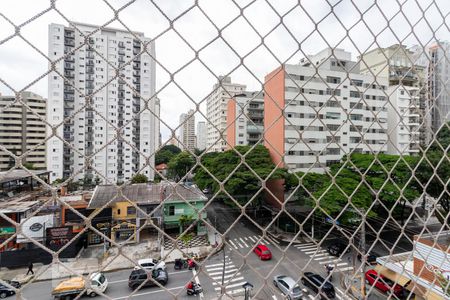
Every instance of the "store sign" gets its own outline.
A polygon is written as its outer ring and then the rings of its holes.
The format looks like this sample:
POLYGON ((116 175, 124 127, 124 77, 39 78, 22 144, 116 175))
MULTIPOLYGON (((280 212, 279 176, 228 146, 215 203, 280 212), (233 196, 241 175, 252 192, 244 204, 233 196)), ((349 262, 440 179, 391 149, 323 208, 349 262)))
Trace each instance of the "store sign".
POLYGON ((53 226, 54 214, 48 214, 50 215, 34 216, 29 218, 20 223, 22 233, 17 235, 17 242, 22 243, 31 242, 30 239, 33 239, 37 241, 42 241, 44 237, 45 229, 53 226))
POLYGON ((73 230, 72 226, 66 226, 62 227, 57 227, 47 228, 46 231, 46 246, 53 250, 58 250, 68 243, 72 239, 73 235, 73 230))
POLYGON ((11 235, 15 233, 16 232, 16 228, 14 227, 0 227, 0 236, 7 235, 11 235))

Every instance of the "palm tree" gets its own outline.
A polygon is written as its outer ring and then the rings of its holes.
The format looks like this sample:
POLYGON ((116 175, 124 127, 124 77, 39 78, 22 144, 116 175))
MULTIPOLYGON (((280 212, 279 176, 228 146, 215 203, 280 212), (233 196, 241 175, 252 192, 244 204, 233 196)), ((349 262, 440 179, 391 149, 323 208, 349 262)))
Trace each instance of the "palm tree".
POLYGON ((189 225, 193 223, 193 219, 192 215, 184 215, 184 214, 180 216, 179 221, 181 228, 181 232, 184 232, 187 227, 189 227, 189 225))

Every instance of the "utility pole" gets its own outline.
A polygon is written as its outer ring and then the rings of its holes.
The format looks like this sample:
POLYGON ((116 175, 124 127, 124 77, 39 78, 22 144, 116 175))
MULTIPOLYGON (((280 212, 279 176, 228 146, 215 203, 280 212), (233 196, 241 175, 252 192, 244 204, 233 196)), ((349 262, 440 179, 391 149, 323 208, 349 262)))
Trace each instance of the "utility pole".
POLYGON ((221 292, 223 296, 225 293, 224 279, 225 273, 225 263, 226 259, 225 254, 225 248, 226 248, 224 245, 223 250, 223 269, 222 273, 221 288, 221 292))
POLYGON ((364 219, 365 214, 365 210, 361 209, 360 211, 362 215, 361 237, 360 240, 361 261, 361 279, 360 277, 361 283, 361 291, 362 299, 365 299, 366 294, 365 277, 365 268, 366 262, 365 251, 366 247, 365 236, 365 217, 364 219))

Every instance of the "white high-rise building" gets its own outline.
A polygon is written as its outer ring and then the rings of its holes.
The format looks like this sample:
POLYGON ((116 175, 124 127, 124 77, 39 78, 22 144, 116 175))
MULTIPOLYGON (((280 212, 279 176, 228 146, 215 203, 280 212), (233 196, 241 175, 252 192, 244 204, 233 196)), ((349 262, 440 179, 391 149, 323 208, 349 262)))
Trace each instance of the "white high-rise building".
POLYGON ((326 49, 316 55, 308 56, 308 60, 302 60, 299 65, 285 64, 265 76, 264 115, 264 141, 275 164, 283 165, 292 171, 308 171, 323 172, 327 166, 339 162, 343 156, 353 153, 385 153, 387 149, 387 102, 386 91, 388 84, 387 78, 374 78, 374 76, 359 74, 357 63, 351 60, 350 53, 334 48, 335 57, 330 57, 333 49, 326 49))
POLYGON ((411 155, 419 153, 420 105, 419 88, 398 85, 389 87, 388 92, 389 97, 388 112, 388 142, 387 153, 395 155, 411 155))
POLYGON ((206 123, 203 121, 199 121, 197 124, 196 141, 196 145, 197 149, 202 150, 206 149, 206 134, 207 136, 206 127, 206 123))
POLYGON ((190 109, 187 114, 185 113, 181 114, 180 116, 179 139, 181 148, 184 150, 194 151, 196 146, 195 127, 195 119, 194 110, 190 109))
POLYGON ((246 88, 246 86, 241 84, 232 83, 230 77, 219 76, 219 82, 214 85, 213 90, 207 97, 207 117, 209 121, 207 125, 207 143, 208 151, 214 151, 218 152, 227 150, 226 136, 227 116, 227 108, 228 100, 234 96, 243 92, 246 88))
POLYGON ((77 29, 57 24, 49 24, 49 58, 55 62, 55 71, 48 76, 48 94, 47 117, 50 124, 57 127, 55 133, 61 138, 53 137, 47 141, 47 168, 52 171, 50 179, 74 177, 78 179, 88 176, 92 178, 102 174, 110 183, 123 182, 130 179, 137 172, 144 174, 151 180, 155 176, 153 171, 155 144, 158 139, 159 130, 154 115, 160 113, 155 95, 155 62, 148 53, 154 57, 155 51, 153 42, 148 44, 146 52, 141 53, 143 46, 142 42, 150 41, 143 33, 135 32, 134 35, 125 30, 113 29, 78 23, 74 23, 77 29))
POLYGON ((450 121, 450 64, 449 60, 450 58, 450 43, 446 42, 438 42, 429 48, 430 63, 428 67, 428 88, 431 96, 430 103, 432 115, 432 128, 434 132, 437 132, 443 124, 450 121))

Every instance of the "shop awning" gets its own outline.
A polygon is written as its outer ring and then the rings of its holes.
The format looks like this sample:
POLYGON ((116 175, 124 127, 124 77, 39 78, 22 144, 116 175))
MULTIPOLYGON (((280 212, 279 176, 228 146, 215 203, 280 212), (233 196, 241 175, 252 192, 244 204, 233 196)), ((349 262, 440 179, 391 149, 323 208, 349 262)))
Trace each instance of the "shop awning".
POLYGON ((381 265, 377 265, 375 268, 375 271, 389 279, 406 288, 411 281, 411 279, 407 277, 397 273, 381 265))

